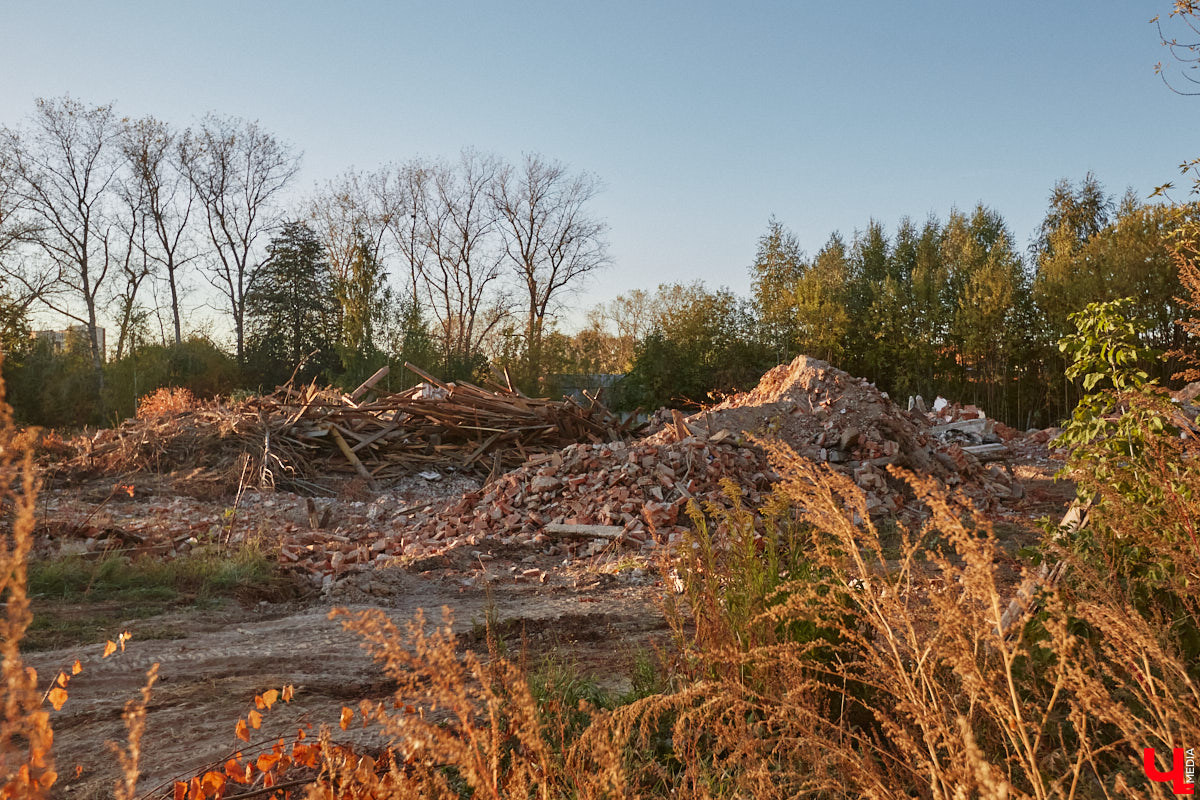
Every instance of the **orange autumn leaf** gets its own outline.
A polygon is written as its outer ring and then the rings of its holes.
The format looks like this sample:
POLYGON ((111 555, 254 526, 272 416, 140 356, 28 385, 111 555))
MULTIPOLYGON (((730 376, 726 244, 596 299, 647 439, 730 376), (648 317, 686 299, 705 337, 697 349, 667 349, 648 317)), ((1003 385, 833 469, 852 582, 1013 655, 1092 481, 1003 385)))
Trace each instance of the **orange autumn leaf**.
POLYGON ((293 746, 292 753, 292 757, 295 762, 304 766, 313 767, 317 765, 319 757, 319 748, 312 745, 305 745, 297 743, 293 746))
POLYGON ((238 738, 249 743, 250 739, 249 730, 245 721, 246 720, 239 720, 235 728, 235 733, 238 738))
POLYGON ((117 645, 113 641, 109 640, 106 642, 102 658, 106 658, 115 653, 117 649, 117 645))
POLYGON ((262 716, 257 710, 251 710, 248 715, 248 721, 250 726, 256 730, 260 728, 262 720, 262 716))
POLYGON ((249 778, 248 769, 243 767, 236 759, 231 758, 224 763, 224 772, 232 779, 240 783, 247 783, 249 778))
POLYGON ((354 712, 349 708, 344 706, 341 713, 339 723, 342 730, 347 730, 351 721, 353 718, 354 712))
POLYGON ((267 709, 270 709, 279 697, 279 693, 277 690, 271 689, 261 695, 261 699, 267 709))
POLYGON ((294 695, 294 686, 290 684, 283 687, 281 697, 284 702, 290 702, 294 695))
POLYGON ((216 795, 225 784, 226 780, 224 776, 219 773, 210 771, 204 775, 201 785, 202 789, 208 794, 216 795))
POLYGON ((82 670, 82 666, 80 660, 75 660, 75 661, 72 667, 72 675, 78 675, 82 670))
POLYGON ((68 697, 68 693, 60 687, 54 687, 48 694, 48 698, 52 706, 56 711, 61 709, 68 697))
POLYGON ((173 792, 173 800, 186 800, 188 785, 186 782, 179 781, 175 781, 173 792))
POLYGON ((276 765, 280 759, 280 755, 273 753, 262 753, 258 758, 256 762, 257 767, 261 772, 266 772, 276 765))

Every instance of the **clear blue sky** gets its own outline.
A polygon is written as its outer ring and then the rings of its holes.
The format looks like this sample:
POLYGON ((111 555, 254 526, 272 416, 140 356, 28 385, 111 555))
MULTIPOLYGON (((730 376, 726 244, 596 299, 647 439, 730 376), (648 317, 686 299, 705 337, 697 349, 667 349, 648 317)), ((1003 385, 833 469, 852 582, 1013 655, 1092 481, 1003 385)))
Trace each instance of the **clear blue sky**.
POLYGON ((1169 0, 1069 2, 588 2, 195 2, 10 2, 0 16, 0 124, 16 124, 32 110, 34 97, 69 94, 90 103, 114 101, 126 115, 151 114, 183 125, 212 110, 256 119, 304 152, 303 191, 351 166, 369 168, 417 155, 452 156, 467 145, 512 158, 535 151, 598 174, 607 187, 594 208, 609 223, 614 267, 588 288, 585 304, 634 288, 698 278, 744 291, 757 239, 774 213, 813 253, 834 229, 848 234, 874 216, 892 230, 902 214, 920 219, 982 201, 1002 212, 1023 248, 1040 219, 1053 181, 1093 171, 1112 193, 1131 186, 1141 194, 1175 177, 1179 162, 1200 155, 1200 99, 1173 95, 1153 72, 1154 62, 1169 59, 1148 19, 1171 10, 1169 0))

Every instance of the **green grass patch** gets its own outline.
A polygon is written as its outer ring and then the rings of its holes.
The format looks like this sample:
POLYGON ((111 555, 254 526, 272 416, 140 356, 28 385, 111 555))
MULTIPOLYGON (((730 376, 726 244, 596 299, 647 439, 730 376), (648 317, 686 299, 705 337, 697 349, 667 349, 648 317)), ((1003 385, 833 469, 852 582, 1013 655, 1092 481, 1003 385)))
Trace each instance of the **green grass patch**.
POLYGON ((138 621, 150 619, 171 610, 172 606, 162 603, 146 603, 130 604, 117 602, 78 604, 34 602, 34 619, 21 643, 23 650, 29 652, 93 644, 114 639, 133 622, 137 622, 136 635, 139 640, 183 638, 188 633, 179 625, 158 625, 138 621))
POLYGON ((243 590, 252 592, 277 582, 276 568, 261 551, 253 548, 243 548, 220 555, 213 553, 164 560, 148 557, 131 560, 117 556, 91 560, 75 556, 31 563, 29 571, 29 592, 36 599, 78 602, 117 599, 132 601, 171 601, 229 596, 243 590))
MULTIPOLYGON (((182 608, 210 608, 225 600, 285 599, 295 594, 291 583, 258 548, 245 547, 225 552, 190 555, 168 560, 145 557, 131 560, 117 555, 96 559, 73 556, 32 562, 29 566, 28 583, 34 618, 23 643, 24 649, 37 650, 91 643, 114 637, 131 620, 147 619, 182 608)), ((177 638, 186 634, 175 626, 139 626, 139 638, 177 638)))

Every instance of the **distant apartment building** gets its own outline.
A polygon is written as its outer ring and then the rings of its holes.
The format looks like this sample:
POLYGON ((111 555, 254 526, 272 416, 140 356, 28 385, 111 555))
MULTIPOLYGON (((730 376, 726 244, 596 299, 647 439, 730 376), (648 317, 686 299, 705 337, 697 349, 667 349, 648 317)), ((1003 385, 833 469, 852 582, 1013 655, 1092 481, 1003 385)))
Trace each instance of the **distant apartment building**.
MULTIPOLYGON (((88 352, 88 340, 87 327, 83 325, 75 325, 61 330, 38 330, 33 333, 34 338, 39 342, 46 342, 54 353, 82 352, 88 352)), ((106 341, 105 328, 99 326, 96 331, 101 359, 106 361, 106 341)))

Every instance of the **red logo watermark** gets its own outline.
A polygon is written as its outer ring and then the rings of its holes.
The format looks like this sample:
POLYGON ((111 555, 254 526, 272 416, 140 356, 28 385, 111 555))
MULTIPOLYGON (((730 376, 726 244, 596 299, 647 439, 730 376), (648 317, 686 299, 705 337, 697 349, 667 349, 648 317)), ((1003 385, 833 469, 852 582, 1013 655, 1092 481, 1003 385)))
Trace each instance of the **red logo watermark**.
POLYGON ((1143 752, 1143 765, 1146 776, 1155 782, 1162 782, 1171 781, 1173 793, 1183 795, 1194 795, 1196 787, 1195 783, 1196 761, 1194 748, 1172 748, 1172 762, 1170 771, 1162 772, 1156 768, 1155 752, 1154 748, 1145 748, 1143 752))

